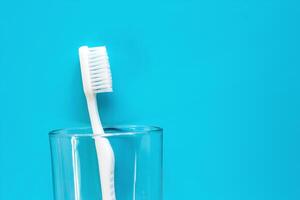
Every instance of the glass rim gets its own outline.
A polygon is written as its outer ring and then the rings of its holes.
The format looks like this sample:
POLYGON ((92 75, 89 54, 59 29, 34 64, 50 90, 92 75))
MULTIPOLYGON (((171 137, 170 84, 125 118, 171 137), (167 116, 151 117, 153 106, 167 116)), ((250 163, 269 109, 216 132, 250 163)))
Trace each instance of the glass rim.
POLYGON ((124 136, 145 135, 151 135, 157 133, 162 135, 163 129, 157 126, 145 125, 113 125, 111 126, 105 126, 103 127, 105 132, 105 134, 94 134, 92 133, 92 129, 90 126, 82 127, 66 128, 56 129, 49 132, 49 137, 80 137, 84 138, 93 137, 111 137, 124 136))

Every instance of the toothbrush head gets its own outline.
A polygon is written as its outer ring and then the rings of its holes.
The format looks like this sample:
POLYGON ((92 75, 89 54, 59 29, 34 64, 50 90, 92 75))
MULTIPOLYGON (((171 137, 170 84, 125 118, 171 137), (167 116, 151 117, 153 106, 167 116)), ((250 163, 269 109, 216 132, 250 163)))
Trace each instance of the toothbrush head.
POLYGON ((90 48, 87 46, 83 46, 79 48, 79 53, 80 61, 83 86, 85 94, 92 94, 108 92, 112 92, 112 78, 111 73, 106 47, 102 46, 90 48))

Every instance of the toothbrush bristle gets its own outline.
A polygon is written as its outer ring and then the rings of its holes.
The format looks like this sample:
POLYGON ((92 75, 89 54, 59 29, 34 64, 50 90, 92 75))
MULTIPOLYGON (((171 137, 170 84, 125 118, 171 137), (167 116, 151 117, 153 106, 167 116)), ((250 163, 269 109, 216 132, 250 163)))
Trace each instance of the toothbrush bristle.
POLYGON ((88 61, 90 80, 90 84, 92 89, 94 93, 111 92, 112 90, 112 79, 110 67, 106 49, 105 47, 96 47, 92 48, 88 48, 88 61))

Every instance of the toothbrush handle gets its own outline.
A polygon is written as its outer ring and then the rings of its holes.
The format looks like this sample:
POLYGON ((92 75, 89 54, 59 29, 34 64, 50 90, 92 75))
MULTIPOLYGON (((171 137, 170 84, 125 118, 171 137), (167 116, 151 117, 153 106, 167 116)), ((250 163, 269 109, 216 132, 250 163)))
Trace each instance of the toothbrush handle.
POLYGON ((104 134, 103 128, 100 120, 97 103, 96 95, 94 94, 89 94, 91 95, 86 95, 88 108, 89 114, 90 119, 93 132, 93 134, 104 134))
MULTIPOLYGON (((115 162, 114 153, 108 139, 104 137, 100 136, 95 136, 95 143, 98 162, 99 171, 101 186, 102 200, 116 200, 115 194, 114 179, 114 172, 115 162)), ((96 98, 96 94, 87 95, 87 101, 90 118, 93 132, 94 135, 105 134, 100 120, 96 98)))
POLYGON ((98 160, 98 164, 100 171, 101 190, 102 192, 102 200, 114 200, 116 199, 115 195, 114 176, 114 171, 115 163, 114 154, 108 139, 101 137, 95 137, 95 142, 98 160))

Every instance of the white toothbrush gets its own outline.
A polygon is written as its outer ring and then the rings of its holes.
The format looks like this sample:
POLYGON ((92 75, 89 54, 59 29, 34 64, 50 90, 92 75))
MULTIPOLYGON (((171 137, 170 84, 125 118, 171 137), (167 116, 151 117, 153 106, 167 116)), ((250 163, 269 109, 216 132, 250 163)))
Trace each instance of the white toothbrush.
POLYGON ((96 47, 90 48, 86 46, 79 47, 79 53, 82 77, 84 91, 87 101, 88 109, 93 132, 95 140, 96 150, 98 161, 99 170, 102 196, 102 200, 115 200, 114 173, 114 167, 115 163, 113 150, 108 140, 104 137, 98 137, 95 135, 105 134, 101 123, 98 111, 96 95, 98 93, 108 92, 112 92, 112 80, 110 68, 107 53, 105 46, 96 47))

